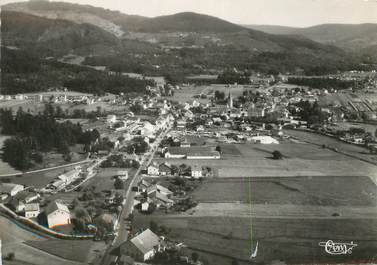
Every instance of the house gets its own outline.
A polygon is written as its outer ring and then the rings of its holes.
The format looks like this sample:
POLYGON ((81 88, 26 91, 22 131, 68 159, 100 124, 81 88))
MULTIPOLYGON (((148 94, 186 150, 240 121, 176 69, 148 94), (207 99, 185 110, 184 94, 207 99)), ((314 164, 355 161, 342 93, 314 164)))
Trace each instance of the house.
POLYGON ((36 218, 40 214, 40 210, 39 203, 29 203, 27 205, 26 203, 24 210, 26 219, 27 218, 36 218))
POLYGON ((141 211, 143 212, 147 212, 149 208, 149 202, 145 201, 145 202, 141 204, 141 211))
POLYGON ((70 214, 70 212, 67 206, 57 201, 53 201, 55 202, 52 202, 46 207, 45 212, 47 219, 49 229, 50 228, 54 228, 54 227, 66 225, 71 223, 70 214))
POLYGON ((18 198, 14 197, 6 204, 8 205, 10 209, 14 210, 16 213, 20 213, 25 210, 25 205, 24 201, 18 198))
POLYGON ((118 178, 124 181, 128 179, 128 171, 124 170, 120 170, 122 171, 118 171, 117 174, 118 178))
POLYGON ((14 196, 18 193, 24 190, 24 186, 22 185, 11 183, 0 183, 0 194, 5 194, 9 196, 14 196))
POLYGON ((217 151, 203 151, 199 152, 189 152, 187 155, 187 159, 192 159, 190 160, 197 159, 220 159, 220 153, 217 151))
POLYGON ((168 197, 169 199, 170 197, 173 193, 173 192, 166 188, 158 184, 155 184, 148 187, 146 191, 148 195, 153 193, 156 192, 160 193, 168 197))
POLYGON ((160 164, 159 167, 159 173, 161 176, 172 175, 172 169, 170 164, 165 162, 165 163, 160 164))
POLYGON ((187 151, 179 147, 170 147, 165 154, 165 158, 180 159, 185 158, 187 154, 187 151))
POLYGON ((182 120, 178 120, 176 125, 177 129, 185 129, 186 127, 186 121, 182 120))
POLYGON ((145 261, 149 260, 153 258, 157 252, 161 252, 165 250, 164 243, 162 239, 161 239, 149 229, 147 229, 141 233, 130 240, 124 243, 120 247, 120 251, 122 255, 129 256, 138 261, 145 261))
POLYGON ((142 192, 146 192, 149 187, 153 185, 149 182, 145 180, 142 180, 139 184, 139 191, 142 192))
POLYGON ((117 121, 117 119, 116 115, 108 115, 106 121, 108 125, 111 125, 117 121))
POLYGON ((25 202, 28 203, 30 203, 39 199, 40 197, 41 196, 37 193, 29 193, 25 198, 25 202))
POLYGON ((203 173, 202 170, 203 169, 199 166, 196 165, 192 167, 191 172, 191 176, 194 178, 201 178, 203 173))
POLYGON ((153 163, 149 165, 147 169, 147 171, 148 175, 159 175, 159 166, 155 163, 153 163))
POLYGON ((255 142, 253 143, 270 144, 279 144, 279 141, 270 136, 265 136, 265 135, 263 136, 257 136, 251 137, 251 140, 255 142))
POLYGON ((155 192, 155 193, 151 195, 151 198, 155 201, 157 208, 162 208, 160 207, 168 208, 172 207, 174 205, 174 201, 169 198, 168 197, 168 196, 159 192, 155 192))
POLYGON ((61 180, 66 185, 70 184, 72 182, 80 176, 81 168, 77 168, 63 174, 59 176, 58 175, 58 180, 61 180))

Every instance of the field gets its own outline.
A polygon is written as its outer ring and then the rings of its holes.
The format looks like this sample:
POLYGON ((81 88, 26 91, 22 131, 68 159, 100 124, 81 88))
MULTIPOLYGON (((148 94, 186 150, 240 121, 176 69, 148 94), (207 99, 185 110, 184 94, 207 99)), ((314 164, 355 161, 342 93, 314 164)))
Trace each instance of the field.
POLYGON ((284 204, 305 205, 328 206, 377 206, 377 191, 372 181, 367 177, 329 177, 317 176, 319 177, 271 178, 213 179, 205 181, 198 189, 194 191, 193 197, 200 202, 237 202, 257 204, 284 204))
POLYGON ((179 164, 200 165, 212 167, 217 173, 217 177, 205 180, 191 195, 199 204, 185 213, 175 214, 155 214, 151 216, 137 215, 137 226, 148 226, 150 219, 172 229, 168 237, 184 242, 191 251, 196 251, 209 264, 228 265, 235 257, 243 264, 250 264, 248 260, 258 241, 258 255, 253 261, 257 263, 268 264, 273 261, 282 260, 288 264, 297 263, 337 263, 376 259, 375 252, 377 245, 377 189, 373 181, 376 176, 377 168, 374 164, 359 160, 370 155, 365 153, 364 148, 343 143, 331 138, 298 131, 296 136, 300 141, 282 141, 277 145, 247 144, 221 144, 222 156, 220 160, 180 160, 169 159, 170 163, 179 164), (333 256, 327 254, 318 244, 329 239, 339 242, 348 242, 352 241, 358 245, 351 255, 333 256), (273 160, 270 153, 278 149, 285 157, 281 160, 273 160), (347 154, 320 147, 323 144, 337 147, 341 151, 346 150, 347 154))
MULTIPOLYGON (((43 242, 47 242, 46 239, 42 238, 37 235, 27 231, 21 228, 6 218, 0 216, 0 237, 2 240, 2 254, 4 258, 8 253, 13 252, 15 255, 15 264, 49 265, 53 264, 60 265, 79 265, 83 263, 74 262, 52 255, 25 244, 25 242, 32 242, 32 240, 36 244, 43 242)), ((3 264, 8 264, 5 260, 3 264)))
POLYGON ((136 223, 140 226, 148 226, 151 217, 160 225, 164 225, 172 229, 169 237, 185 243, 211 264, 228 265, 233 257, 244 261, 248 260, 257 241, 259 245, 257 258, 253 261, 267 264, 273 260, 283 260, 288 263, 336 262, 371 259, 375 253, 377 232, 376 220, 329 220, 315 219, 311 220, 291 219, 254 219, 223 216, 209 217, 174 217, 163 216, 136 216, 136 223), (327 241, 329 238, 339 241, 353 241, 358 244, 351 257, 345 256, 339 258, 326 254, 323 248, 318 246, 319 241, 327 241), (213 263, 214 254, 217 258, 217 262, 213 263))
POLYGON ((174 92, 174 96, 172 97, 168 97, 167 99, 175 101, 182 103, 189 102, 193 102, 191 101, 195 100, 203 104, 209 103, 209 99, 204 99, 198 98, 196 99, 192 96, 197 95, 198 95, 202 93, 206 94, 207 88, 206 86, 190 86, 188 87, 184 87, 183 86, 181 90, 175 90, 174 92))
MULTIPOLYGON (((359 160, 328 149, 324 149, 319 146, 302 143, 283 142, 277 145, 245 144, 221 145, 223 153, 220 160, 197 160, 175 159, 156 159, 158 162, 167 161, 174 164, 182 164, 208 166, 213 168, 220 178, 240 178, 249 176, 254 177, 284 177, 307 176, 374 176, 377 171, 377 166, 359 160), (273 160, 271 153, 275 150, 279 150, 284 156, 284 160, 273 160)), ((360 150, 365 152, 364 148, 356 146, 350 146, 346 144, 348 149, 358 152, 356 155, 372 157, 368 154, 360 154, 360 150)), ((331 144, 335 140, 330 138, 326 143, 331 144)), ((345 143, 336 142, 339 146, 345 143)), ((320 140, 313 140, 320 144, 320 140)))
POLYGON ((48 240, 46 241, 32 241, 26 242, 26 244, 35 248, 64 259, 83 263, 87 260, 93 241, 84 241, 78 240, 80 241, 58 240, 48 240))
POLYGON ((20 184, 28 186, 33 186, 36 188, 42 188, 44 187, 54 179, 58 176, 68 171, 73 169, 75 166, 69 166, 65 167, 56 169, 48 170, 40 172, 25 174, 13 176, 5 177, 0 177, 0 181, 6 179, 10 181, 12 183, 20 184))
POLYGON ((291 136, 295 137, 299 139, 315 145, 326 145, 329 147, 336 148, 340 151, 344 152, 356 158, 360 158, 375 163, 377 162, 377 156, 371 153, 364 147, 346 143, 331 137, 314 133, 304 131, 292 130, 287 130, 285 133, 291 136))

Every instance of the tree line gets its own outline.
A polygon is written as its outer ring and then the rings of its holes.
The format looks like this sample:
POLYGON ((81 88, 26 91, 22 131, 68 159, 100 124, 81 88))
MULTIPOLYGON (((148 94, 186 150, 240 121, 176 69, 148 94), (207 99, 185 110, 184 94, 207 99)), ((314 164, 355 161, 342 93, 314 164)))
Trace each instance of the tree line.
POLYGON ((68 121, 63 123, 57 122, 47 109, 44 112, 34 116, 29 113, 25 112, 20 108, 14 117, 11 110, 0 109, 0 121, 2 129, 1 133, 5 135, 12 135, 10 139, 5 140, 3 148, 3 161, 8 162, 10 165, 19 170, 25 170, 31 168, 34 164, 43 162, 43 153, 53 151, 61 153, 66 161, 70 161, 70 146, 77 144, 89 145, 100 137, 98 131, 90 131, 84 132, 80 124, 74 124, 68 121))

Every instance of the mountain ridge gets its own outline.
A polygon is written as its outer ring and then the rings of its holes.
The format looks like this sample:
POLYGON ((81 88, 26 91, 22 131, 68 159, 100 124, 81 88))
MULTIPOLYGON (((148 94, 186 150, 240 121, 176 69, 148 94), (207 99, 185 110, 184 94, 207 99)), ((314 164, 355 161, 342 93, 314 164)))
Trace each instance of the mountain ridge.
POLYGON ((377 23, 347 24, 335 24, 324 24, 303 28, 286 27, 282 26, 268 25, 245 25, 249 28, 266 32, 266 33, 282 35, 301 35, 317 42, 331 44, 344 49, 352 51, 363 49, 377 44, 377 23))

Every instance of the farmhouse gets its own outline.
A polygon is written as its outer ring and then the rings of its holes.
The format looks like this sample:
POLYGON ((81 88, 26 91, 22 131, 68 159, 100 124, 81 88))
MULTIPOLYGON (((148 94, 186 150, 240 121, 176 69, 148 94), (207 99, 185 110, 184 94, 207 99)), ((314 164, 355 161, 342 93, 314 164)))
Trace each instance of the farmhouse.
POLYGON ((31 204, 26 204, 25 207, 24 212, 25 210, 25 217, 28 218, 35 218, 40 214, 40 210, 39 203, 29 203, 31 204))
POLYGON ((47 218, 48 226, 49 228, 53 228, 59 226, 66 225, 71 223, 70 218, 70 212, 67 206, 59 202, 55 201, 56 202, 52 202, 46 207, 45 212, 47 218))
POLYGON ((183 148, 171 147, 173 148, 169 148, 165 154, 165 158, 181 159, 186 157, 187 153, 187 151, 182 149, 183 148))
POLYGON ((220 153, 217 151, 202 151, 200 152, 189 152, 187 155, 187 159, 220 159, 220 153))
POLYGON ((157 252, 161 252, 165 250, 164 243, 160 238, 149 229, 146 230, 130 240, 124 243, 120 246, 121 254, 132 257, 136 260, 141 261, 145 261, 149 260, 153 258, 157 252))
POLYGON ((168 163, 163 163, 159 165, 159 173, 161 176, 172 175, 172 169, 170 164, 168 163))
POLYGON ((250 138, 252 139, 251 140, 255 142, 253 143, 270 144, 279 144, 279 141, 270 136, 255 136, 250 138))
POLYGON ((24 190, 24 186, 18 184, 8 183, 1 183, 0 186, 0 194, 5 194, 9 196, 14 196, 18 193, 24 190))
POLYGON ((148 175, 159 175, 159 166, 155 163, 153 163, 149 165, 147 169, 147 171, 148 175))
POLYGON ((202 168, 200 166, 196 165, 192 167, 191 172, 191 176, 194 178, 198 178, 202 177, 202 168))

